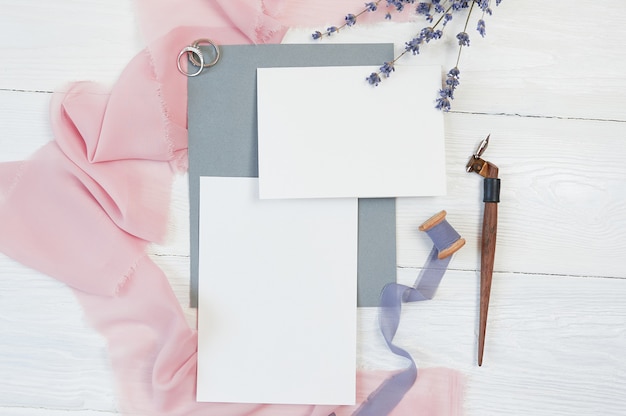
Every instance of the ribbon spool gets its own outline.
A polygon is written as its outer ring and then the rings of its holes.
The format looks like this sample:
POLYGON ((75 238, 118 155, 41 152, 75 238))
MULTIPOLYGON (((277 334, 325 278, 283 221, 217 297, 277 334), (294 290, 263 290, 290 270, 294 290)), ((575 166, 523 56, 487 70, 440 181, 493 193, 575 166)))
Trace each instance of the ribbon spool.
POLYGON ((450 256, 465 245, 465 241, 447 221, 445 218, 447 214, 445 210, 443 210, 434 215, 419 226, 419 230, 426 232, 433 242, 434 245, 438 252, 437 259, 443 259, 450 256))

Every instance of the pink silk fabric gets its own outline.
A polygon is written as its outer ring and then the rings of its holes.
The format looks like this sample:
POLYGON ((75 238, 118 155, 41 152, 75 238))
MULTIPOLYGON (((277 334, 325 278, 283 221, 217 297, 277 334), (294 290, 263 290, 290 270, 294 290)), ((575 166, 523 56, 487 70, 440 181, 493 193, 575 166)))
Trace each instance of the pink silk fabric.
MULTIPOLYGON (((351 415, 390 373, 361 371, 357 376, 357 406, 309 406, 208 403, 195 402, 197 351, 197 331, 189 326, 166 277, 144 252, 148 242, 163 242, 167 224, 171 182, 176 172, 185 172, 187 151, 186 106, 186 78, 177 71, 175 59, 181 49, 195 39, 209 37, 220 44, 279 42, 289 25, 316 24, 362 7, 362 2, 306 2, 228 0, 136 1, 142 29, 150 45, 129 63, 111 90, 90 82, 74 82, 66 93, 54 95, 51 110, 54 139, 25 161, 0 164, 0 250, 23 264, 70 285, 84 310, 87 321, 106 338, 118 388, 120 409, 126 414, 153 416, 234 415, 310 416, 351 415)), ((416 384, 391 414, 397 416, 407 415, 454 416, 462 414, 463 378, 457 371, 438 368, 420 370, 416 384)))

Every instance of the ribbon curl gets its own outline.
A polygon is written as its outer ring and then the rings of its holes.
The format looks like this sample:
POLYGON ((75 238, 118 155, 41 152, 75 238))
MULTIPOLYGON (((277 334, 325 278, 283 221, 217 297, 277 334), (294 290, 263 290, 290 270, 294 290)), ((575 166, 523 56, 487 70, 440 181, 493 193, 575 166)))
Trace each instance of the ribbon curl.
POLYGON ((418 372, 415 362, 409 352, 393 343, 400 321, 402 303, 407 303, 428 300, 433 298, 446 271, 452 254, 464 245, 464 240, 445 219, 445 210, 425 222, 419 229, 427 232, 434 245, 423 268, 412 287, 396 283, 389 283, 383 288, 380 298, 379 325, 385 341, 390 351, 397 355, 408 359, 410 363, 408 367, 402 371, 395 374, 383 382, 379 388, 371 394, 369 399, 362 404, 354 416, 376 416, 389 414, 403 398, 406 393, 416 381, 418 372))

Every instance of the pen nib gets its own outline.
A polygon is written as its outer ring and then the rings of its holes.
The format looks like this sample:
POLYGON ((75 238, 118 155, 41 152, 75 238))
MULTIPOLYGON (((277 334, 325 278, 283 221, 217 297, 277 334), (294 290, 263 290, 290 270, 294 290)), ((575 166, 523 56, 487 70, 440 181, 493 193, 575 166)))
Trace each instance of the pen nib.
POLYGON ((475 158, 479 158, 484 152, 488 146, 489 142, 490 135, 489 135, 483 140, 482 140, 475 152, 474 155, 475 158))

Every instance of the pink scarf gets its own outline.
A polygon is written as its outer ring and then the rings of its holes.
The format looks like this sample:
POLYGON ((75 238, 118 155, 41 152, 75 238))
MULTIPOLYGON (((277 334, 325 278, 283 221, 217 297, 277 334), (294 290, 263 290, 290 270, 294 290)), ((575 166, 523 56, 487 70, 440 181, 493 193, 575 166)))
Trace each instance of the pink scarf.
MULTIPOLYGON (((90 82, 73 83, 67 93, 55 95, 52 105, 52 124, 56 140, 47 144, 26 161, 0 164, 0 250, 18 261, 71 286, 89 321, 108 341, 111 362, 117 381, 121 407, 124 412, 151 416, 244 415, 351 415, 357 406, 299 406, 199 403, 195 401, 197 334, 188 324, 165 275, 144 253, 147 243, 162 241, 166 230, 171 183, 174 174, 186 169, 186 78, 177 72, 175 58, 181 49, 195 39, 209 37, 220 44, 279 42, 290 24, 314 24, 362 7, 362 2, 351 0, 338 7, 335 0, 324 0, 311 6, 305 1, 188 0, 182 8, 180 1, 158 1, 136 0, 141 24, 150 46, 131 61, 111 90, 90 82)), ((391 415, 458 415, 462 413, 462 379, 457 372, 445 369, 422 369, 414 386, 391 415)), ((362 403, 389 374, 381 372, 362 372, 357 375, 358 403, 362 403)))

